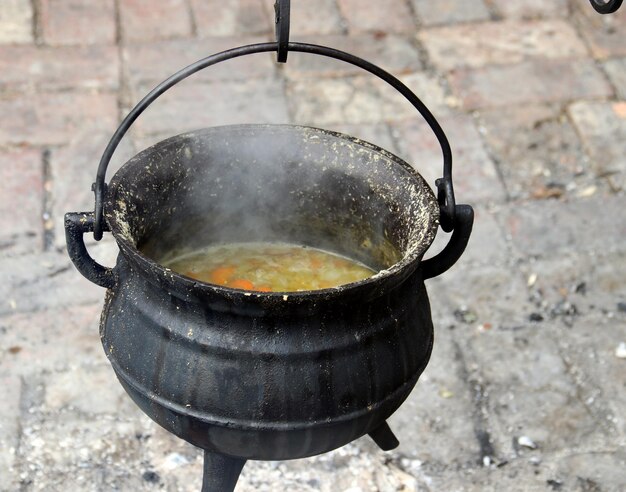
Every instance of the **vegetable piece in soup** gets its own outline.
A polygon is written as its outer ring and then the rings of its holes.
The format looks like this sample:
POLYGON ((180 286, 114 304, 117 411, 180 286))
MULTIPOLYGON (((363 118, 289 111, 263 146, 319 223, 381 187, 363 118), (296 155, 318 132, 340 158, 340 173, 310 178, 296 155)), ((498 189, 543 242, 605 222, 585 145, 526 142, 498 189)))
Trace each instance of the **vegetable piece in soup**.
POLYGON ((240 243, 215 246, 193 251, 164 262, 165 266, 179 273, 204 282, 244 290, 267 292, 290 292, 331 288, 365 279, 372 276, 375 272, 367 266, 353 260, 318 249, 296 245, 277 243, 240 243))

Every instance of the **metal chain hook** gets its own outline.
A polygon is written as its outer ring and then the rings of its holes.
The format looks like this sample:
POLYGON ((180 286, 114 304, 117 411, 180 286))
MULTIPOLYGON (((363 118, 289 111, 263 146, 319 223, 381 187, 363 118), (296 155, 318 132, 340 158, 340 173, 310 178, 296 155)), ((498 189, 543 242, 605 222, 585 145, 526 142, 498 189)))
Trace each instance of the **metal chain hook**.
POLYGON ((290 0, 276 0, 274 7, 275 11, 276 27, 277 55, 277 62, 284 63, 287 61, 290 27, 290 0))
POLYGON ((596 11, 602 14, 610 14, 615 12, 619 9, 622 4, 622 0, 589 0, 596 11))

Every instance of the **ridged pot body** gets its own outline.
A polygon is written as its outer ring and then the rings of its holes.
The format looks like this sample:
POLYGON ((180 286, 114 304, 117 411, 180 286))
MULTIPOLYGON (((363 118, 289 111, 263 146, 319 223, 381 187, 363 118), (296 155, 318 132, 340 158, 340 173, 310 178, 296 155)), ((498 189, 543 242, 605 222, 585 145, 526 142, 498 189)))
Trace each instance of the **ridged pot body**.
POLYGON ((251 125, 210 129, 171 138, 139 154, 115 174, 107 194, 104 214, 121 250, 115 270, 115 285, 108 291, 101 323, 101 337, 105 352, 125 389, 144 412, 169 431, 206 450, 249 459, 278 460, 310 456, 337 448, 377 428, 396 410, 414 386, 430 357, 434 337, 429 304, 422 277, 421 258, 436 234, 438 209, 435 197, 419 175, 400 159, 370 144, 330 132, 303 127, 251 125), (370 279, 331 289, 292 293, 253 293, 202 283, 164 268, 158 259, 174 248, 188 250, 200 245, 245 240, 280 240, 324 248, 358 259, 381 271, 370 279))
POLYGON ((101 327, 101 338, 106 353, 125 389, 144 412, 169 431, 201 448, 250 459, 279 460, 309 456, 337 448, 373 430, 392 414, 410 393, 430 357, 433 334, 427 295, 418 270, 400 285, 381 296, 373 298, 349 295, 344 298, 321 299, 301 312, 282 312, 280 302, 262 314, 244 303, 228 305, 207 303, 178 295, 148 281, 140 270, 121 257, 118 263, 119 284, 107 299, 101 327))

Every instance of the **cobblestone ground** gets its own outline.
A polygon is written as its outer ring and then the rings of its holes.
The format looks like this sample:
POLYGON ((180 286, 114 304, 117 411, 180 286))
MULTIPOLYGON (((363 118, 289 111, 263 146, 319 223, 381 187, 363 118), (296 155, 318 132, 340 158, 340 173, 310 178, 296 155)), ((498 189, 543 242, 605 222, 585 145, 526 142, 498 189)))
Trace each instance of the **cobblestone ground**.
MULTIPOLYGON (((626 157, 626 8, 613 17, 599 17, 585 0, 439 0, 322 0, 293 2, 292 38, 339 47, 371 60, 398 75, 432 107, 450 137, 455 155, 457 196, 477 209, 475 233, 463 260, 441 278, 428 282, 436 328, 436 345, 432 361, 411 396, 390 422, 402 441, 398 450, 383 454, 366 438, 332 453, 303 461, 247 464, 238 487, 239 491, 622 491, 626 489, 626 157)), ((92 209, 91 185, 99 157, 118 121, 145 92, 174 70, 214 51, 272 38, 272 0, 1 0, 0 5, 0 419, 0 491, 197 491, 200 486, 202 462, 198 450, 168 435, 140 413, 123 393, 100 347, 96 325, 105 292, 82 278, 71 266, 64 251, 63 212, 92 209)), ((232 62, 188 80, 143 115, 115 158, 116 166, 151 142, 195 127, 242 122, 295 122, 344 131, 365 138, 406 158, 432 183, 440 172, 440 156, 433 137, 415 112, 388 88, 352 68, 293 53, 286 66, 277 66, 269 53, 232 62)), ((116 248, 110 237, 89 248, 102 262, 113 264, 116 248)))

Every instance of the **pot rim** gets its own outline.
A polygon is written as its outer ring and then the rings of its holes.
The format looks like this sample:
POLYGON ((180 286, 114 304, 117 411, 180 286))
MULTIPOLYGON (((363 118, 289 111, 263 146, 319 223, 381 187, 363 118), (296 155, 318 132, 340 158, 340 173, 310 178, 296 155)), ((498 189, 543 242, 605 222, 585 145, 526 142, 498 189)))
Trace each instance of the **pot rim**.
POLYGON ((350 292, 356 292, 375 284, 379 287, 382 281, 385 285, 394 278, 398 283, 412 273, 418 266, 423 256, 434 240, 439 226, 439 207, 435 194, 422 175, 413 167, 404 160, 392 153, 368 141, 339 132, 303 125, 279 124, 238 124, 209 127, 181 133, 160 141, 138 153, 121 166, 112 178, 107 190, 104 206, 106 222, 120 249, 126 256, 145 271, 154 274, 170 283, 207 294, 217 294, 230 298, 242 300, 246 298, 289 301, 294 302, 332 297, 350 292), (427 226, 422 240, 415 245, 398 261, 388 268, 379 271, 370 277, 362 280, 329 288, 303 291, 269 292, 251 291, 218 285, 200 281, 176 272, 164 266, 142 253, 130 238, 115 211, 118 210, 117 193, 124 172, 132 161, 177 138, 198 134, 229 130, 247 130, 252 128, 263 128, 267 129, 280 128, 313 131, 348 141, 380 154, 387 159, 400 166, 417 180, 428 197, 427 226))

